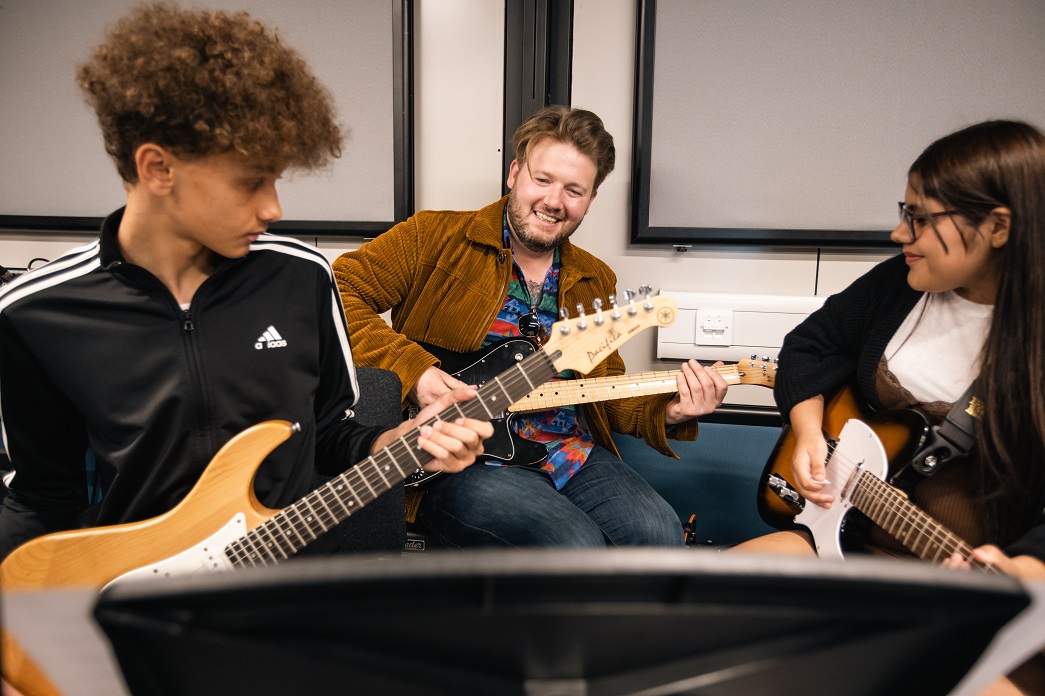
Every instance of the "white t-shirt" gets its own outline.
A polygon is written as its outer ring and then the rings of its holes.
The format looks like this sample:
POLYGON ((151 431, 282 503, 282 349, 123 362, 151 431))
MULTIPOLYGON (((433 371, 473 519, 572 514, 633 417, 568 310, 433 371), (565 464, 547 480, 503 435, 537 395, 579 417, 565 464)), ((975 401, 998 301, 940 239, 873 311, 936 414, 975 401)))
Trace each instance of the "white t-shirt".
POLYGON ((952 291, 941 293, 926 293, 910 312, 889 343, 885 351, 888 367, 902 385, 921 403, 941 402, 953 402, 959 399, 980 372, 980 354, 990 327, 993 305, 978 304, 962 298, 952 291))

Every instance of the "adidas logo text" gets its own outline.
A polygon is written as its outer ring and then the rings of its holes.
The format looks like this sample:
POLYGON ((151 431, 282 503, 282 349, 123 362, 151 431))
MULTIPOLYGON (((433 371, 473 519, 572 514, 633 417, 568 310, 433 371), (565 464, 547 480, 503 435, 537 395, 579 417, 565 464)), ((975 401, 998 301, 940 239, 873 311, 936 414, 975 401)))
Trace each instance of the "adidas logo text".
POLYGON ((261 350, 265 348, 281 348, 287 346, 287 341, 283 339, 275 327, 270 325, 261 336, 259 336, 254 346, 256 350, 261 350))

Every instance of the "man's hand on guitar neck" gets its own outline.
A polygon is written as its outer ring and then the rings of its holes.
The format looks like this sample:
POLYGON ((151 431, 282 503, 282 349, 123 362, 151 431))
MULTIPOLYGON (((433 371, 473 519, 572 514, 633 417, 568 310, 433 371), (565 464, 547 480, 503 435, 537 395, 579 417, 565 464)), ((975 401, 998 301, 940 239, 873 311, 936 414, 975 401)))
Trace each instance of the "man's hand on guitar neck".
POLYGON ((705 367, 695 360, 692 359, 682 365, 676 380, 678 387, 678 393, 668 404, 665 411, 665 425, 675 425, 711 413, 722 404, 728 388, 725 378, 712 368, 723 365, 721 360, 710 367, 705 367))
POLYGON ((432 404, 441 396, 466 385, 451 375, 445 372, 436 366, 430 366, 422 375, 408 394, 409 398, 422 409, 432 404))
POLYGON ((490 422, 466 418, 459 418, 452 421, 437 421, 430 425, 421 425, 455 403, 470 400, 476 396, 477 386, 463 386, 447 392, 419 412, 415 418, 406 421, 395 429, 387 431, 378 436, 372 447, 372 453, 381 450, 420 425, 417 443, 420 448, 432 455, 433 459, 423 466, 426 471, 459 472, 474 462, 477 456, 483 453, 483 441, 493 435, 493 427, 490 422))

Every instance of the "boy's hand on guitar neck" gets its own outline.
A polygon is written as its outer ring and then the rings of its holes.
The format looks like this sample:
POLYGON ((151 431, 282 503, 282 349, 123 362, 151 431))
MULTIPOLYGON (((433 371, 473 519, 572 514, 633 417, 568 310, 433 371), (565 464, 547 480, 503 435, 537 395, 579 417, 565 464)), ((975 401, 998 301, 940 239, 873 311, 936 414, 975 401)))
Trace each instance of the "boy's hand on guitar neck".
POLYGON ((720 361, 709 367, 702 366, 698 361, 692 359, 682 365, 676 380, 679 392, 668 404, 665 411, 665 425, 675 425, 711 413, 721 405, 728 389, 728 385, 722 375, 713 368, 724 364, 720 361))
POLYGON ((465 384, 436 366, 431 366, 425 371, 411 390, 408 395, 411 401, 423 409, 433 403, 440 397, 458 388, 466 386, 465 384))
POLYGON ((792 459, 793 483, 806 500, 829 510, 834 499, 832 495, 822 492, 829 483, 826 477, 827 444, 823 434, 824 400, 821 395, 796 404, 790 412, 790 424, 795 436, 795 448, 792 459))
POLYGON ((429 425, 421 425, 455 403, 467 401, 475 397, 478 390, 475 385, 463 385, 455 389, 448 391, 421 410, 415 418, 406 421, 396 428, 385 432, 378 436, 372 447, 372 453, 378 452, 406 434, 419 427, 418 446, 433 456, 433 460, 425 463, 423 468, 428 471, 457 472, 472 464, 478 455, 483 454, 483 441, 493 435, 493 427, 490 422, 466 418, 458 418, 452 421, 436 421, 429 425))

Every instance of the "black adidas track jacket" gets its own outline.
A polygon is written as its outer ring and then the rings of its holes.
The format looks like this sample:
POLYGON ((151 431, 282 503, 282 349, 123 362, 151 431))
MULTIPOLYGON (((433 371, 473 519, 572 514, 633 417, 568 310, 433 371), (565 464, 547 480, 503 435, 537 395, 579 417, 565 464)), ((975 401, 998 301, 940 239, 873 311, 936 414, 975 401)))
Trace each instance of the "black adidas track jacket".
POLYGON ((293 240, 265 234, 244 258, 222 260, 214 274, 201 285, 188 308, 183 310, 157 277, 121 259, 116 240, 122 209, 105 220, 99 241, 74 250, 4 287, 0 294, 0 415, 4 442, 16 471, 0 519, 0 559, 24 541, 44 533, 82 525, 87 504, 84 455, 92 451, 104 496, 89 523, 104 525, 142 520, 167 512, 188 493, 214 454, 235 434, 263 420, 282 419, 301 424, 302 431, 277 448, 259 468, 254 488, 263 505, 281 509, 316 486, 316 471, 333 476, 366 456, 380 429, 364 427, 349 417, 358 392, 344 316, 330 266, 319 251, 293 240))

